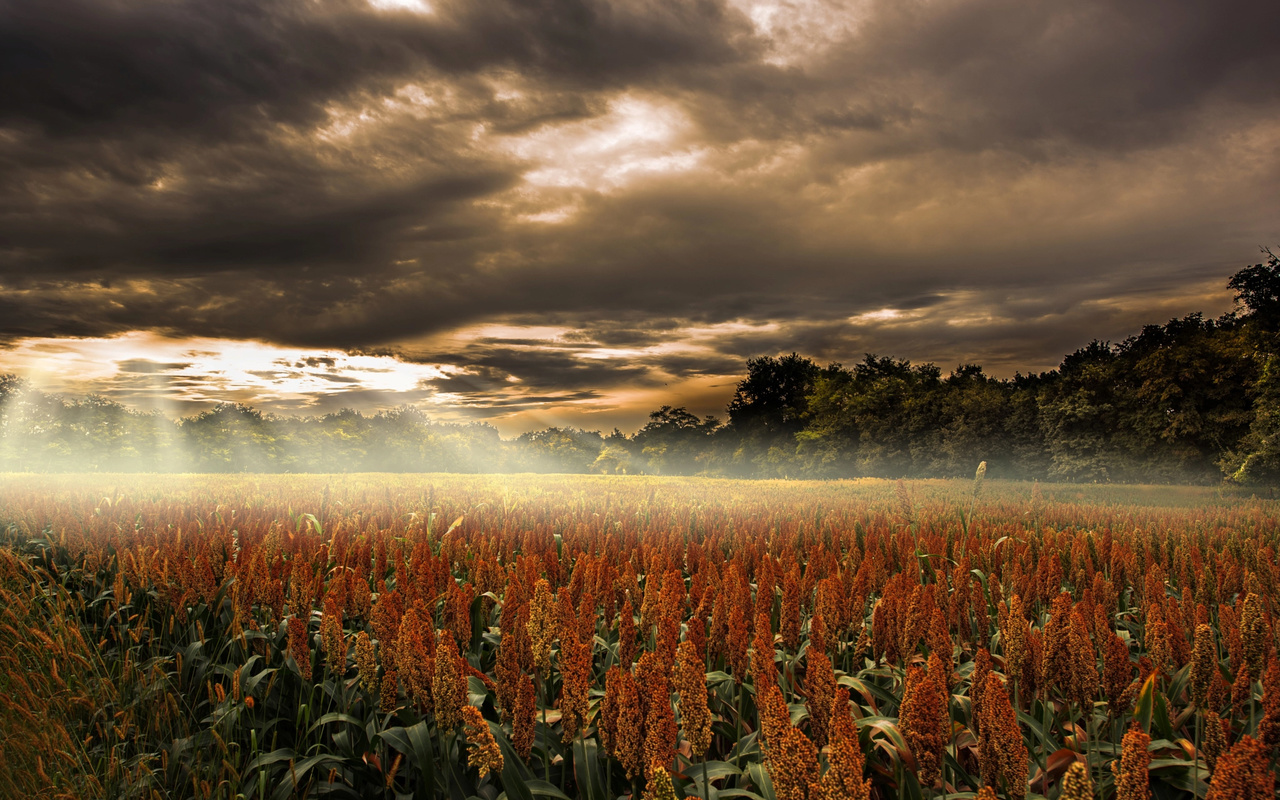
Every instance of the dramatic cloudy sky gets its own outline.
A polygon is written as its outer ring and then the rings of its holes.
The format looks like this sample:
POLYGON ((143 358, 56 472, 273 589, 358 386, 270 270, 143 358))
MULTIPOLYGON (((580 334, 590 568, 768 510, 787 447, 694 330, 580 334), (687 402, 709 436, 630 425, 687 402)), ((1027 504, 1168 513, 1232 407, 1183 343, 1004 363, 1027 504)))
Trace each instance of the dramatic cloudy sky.
POLYGON ((225 398, 291 414, 418 403, 440 419, 489 419, 507 433, 552 424, 633 430, 662 402, 721 413, 747 357, 796 351, 819 360, 851 363, 870 351, 953 366, 976 361, 998 375, 1047 369, 1092 338, 1120 340, 1144 325, 1199 310, 1216 316, 1232 306, 1224 280, 1280 240, 1280 3, 1252 0, 389 0, 0 0, 0 371, 17 371, 51 391, 103 394, 131 405, 185 413, 225 398))

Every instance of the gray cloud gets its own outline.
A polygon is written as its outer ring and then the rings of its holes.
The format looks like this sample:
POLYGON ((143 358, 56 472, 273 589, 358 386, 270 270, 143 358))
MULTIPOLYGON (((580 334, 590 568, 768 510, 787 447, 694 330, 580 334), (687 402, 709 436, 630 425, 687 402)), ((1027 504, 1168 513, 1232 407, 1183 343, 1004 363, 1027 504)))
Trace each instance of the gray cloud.
POLYGON ((192 363, 172 362, 168 363, 151 361, 146 359, 129 359, 118 363, 119 372, 145 375, 160 374, 187 369, 191 367, 192 363))
MULTIPOLYGON (((391 354, 458 368, 424 388, 478 409, 649 402, 664 385, 704 411, 725 400, 746 357, 792 350, 848 364, 870 351, 939 362, 980 361, 999 374, 1047 368, 1093 337, 1117 339, 1174 315, 1227 309, 1226 277, 1280 238, 1280 54, 1271 40, 1280 9, 1257 1, 1021 4, 1007 0, 825 2, 529 0, 430 3, 429 13, 377 9, 360 0, 0 1, 0 348, 33 337, 104 337, 136 330, 391 354), (448 344, 457 332, 492 325, 559 327, 557 337, 482 336, 448 344)), ((123 371, 149 375, 174 366, 138 363, 123 371)), ((362 404, 391 401, 375 392, 348 398, 362 404)))

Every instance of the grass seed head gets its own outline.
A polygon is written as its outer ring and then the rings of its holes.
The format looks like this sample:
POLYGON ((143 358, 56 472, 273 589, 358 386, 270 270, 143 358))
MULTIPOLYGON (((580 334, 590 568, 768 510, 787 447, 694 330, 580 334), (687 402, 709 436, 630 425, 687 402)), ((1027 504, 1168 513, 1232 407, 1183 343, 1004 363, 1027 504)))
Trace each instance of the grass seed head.
POLYGON ((1074 761, 1068 768, 1062 779, 1059 800, 1091 800, 1094 796, 1093 784, 1087 767, 1079 761, 1074 761))
POLYGON ((288 621, 288 644, 289 654, 297 664, 302 678, 306 681, 312 681, 311 658, 309 636, 306 621, 296 616, 291 616, 288 621))
POLYGON ((1257 723, 1256 737, 1264 747, 1275 748, 1280 747, 1280 658, 1273 654, 1269 660, 1269 665, 1263 677, 1262 716, 1257 723))
POLYGON ((1275 773, 1270 769, 1274 754, 1271 749, 1246 734, 1228 751, 1219 758, 1210 783, 1207 800, 1275 800, 1275 773))
POLYGON ((451 634, 441 630, 435 654, 432 692, 437 724, 441 730, 451 731, 458 726, 467 697, 467 683, 461 667, 457 646, 451 634))
POLYGON ((1116 777, 1116 800, 1149 800, 1150 796, 1148 767, 1151 761, 1151 755, 1148 749, 1151 737, 1135 725, 1129 728, 1122 740, 1122 751, 1120 759, 1112 763, 1112 770, 1116 777))
POLYGON ((819 780, 819 767, 816 747, 810 739, 797 729, 787 724, 769 746, 767 757, 767 767, 773 782, 777 800, 807 800, 810 787, 819 780))
POLYGON ((922 787, 932 787, 940 776, 943 753, 948 739, 945 729, 947 718, 945 690, 934 675, 927 674, 921 667, 908 667, 898 719, 898 725, 917 762, 919 779, 922 787))
POLYGON ((828 768, 818 783, 810 787, 809 800, 870 800, 871 781, 864 778, 865 760, 859 744, 856 724, 851 715, 848 690, 840 686, 833 700, 830 716, 827 756, 828 768))
POLYGON ((1252 681, 1262 677, 1271 643, 1270 632, 1263 611, 1261 599, 1255 592, 1249 592, 1245 597, 1239 619, 1239 625, 1245 664, 1252 681))
POLYGON ((976 711, 980 716, 978 758, 983 783, 990 786, 1002 781, 1011 800, 1020 800, 1026 795, 1028 772, 1028 752, 1004 684, 997 674, 988 674, 982 693, 981 707, 976 711))
POLYGON ((1217 713, 1211 710, 1204 713, 1203 728, 1201 748, 1210 772, 1215 770, 1218 759, 1226 750, 1228 720, 1221 720, 1217 713))
POLYGON ((675 788, 670 773, 662 764, 653 764, 648 768, 649 778, 643 796, 643 800, 676 800, 675 788))
POLYGON ((375 654, 374 644, 366 631, 361 631, 355 638, 355 661, 361 684, 372 696, 378 694, 378 683, 377 662, 375 654))
POLYGON ((551 652, 557 629, 556 603, 549 584, 545 579, 540 579, 536 582, 527 629, 530 640, 535 668, 546 676, 550 672, 551 652))
POLYGON ((685 640, 679 644, 675 676, 675 686, 680 698, 681 724, 685 740, 689 743, 691 752, 698 759, 702 759, 710 746, 712 738, 712 720, 707 698, 707 685, 703 659, 692 641, 685 640))
POLYGON ((532 751, 536 728, 536 704, 533 680, 530 675, 520 675, 512 724, 512 744, 517 753, 524 759, 528 759, 532 751))
POLYGON ((477 768, 481 778, 491 771, 497 773, 502 771, 504 763, 500 750, 488 724, 483 717, 479 709, 471 705, 465 705, 462 710, 462 717, 464 729, 464 736, 470 747, 468 758, 469 766, 477 768))
POLYGON ((575 632, 561 639, 560 661, 562 680, 561 710, 562 714, 562 742, 567 744, 573 740, 586 725, 588 710, 588 697, 591 686, 592 652, 592 644, 580 642, 575 632))
POLYGON ((1191 700, 1200 709, 1204 708, 1212 684, 1212 680, 1217 669, 1217 651, 1212 628, 1206 624, 1198 624, 1195 629, 1193 654, 1188 686, 1191 700))

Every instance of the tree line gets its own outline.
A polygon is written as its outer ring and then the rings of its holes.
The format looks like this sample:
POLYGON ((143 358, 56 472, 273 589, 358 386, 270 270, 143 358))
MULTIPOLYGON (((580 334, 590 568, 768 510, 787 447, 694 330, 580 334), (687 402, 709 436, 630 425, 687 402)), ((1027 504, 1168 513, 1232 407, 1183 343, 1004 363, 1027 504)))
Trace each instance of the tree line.
POLYGON ((945 376, 938 366, 870 354, 851 366, 822 365, 798 354, 750 358, 723 420, 664 405, 633 435, 552 427, 504 440, 491 425, 442 423, 409 406, 369 415, 348 409, 320 417, 276 417, 242 405, 227 404, 175 421, 97 397, 70 399, 39 392, 14 375, 0 376, 0 471, 351 472, 355 471, 546 472, 683 475, 766 478, 949 477, 970 475, 981 460, 992 477, 1088 482, 1102 481, 1273 484, 1280 481, 1280 260, 1268 250, 1266 262, 1244 268, 1227 282, 1236 293, 1238 309, 1213 320, 1197 313, 1145 328, 1119 344, 1095 341, 1067 356, 1056 370, 997 379, 977 365, 960 365, 945 376))

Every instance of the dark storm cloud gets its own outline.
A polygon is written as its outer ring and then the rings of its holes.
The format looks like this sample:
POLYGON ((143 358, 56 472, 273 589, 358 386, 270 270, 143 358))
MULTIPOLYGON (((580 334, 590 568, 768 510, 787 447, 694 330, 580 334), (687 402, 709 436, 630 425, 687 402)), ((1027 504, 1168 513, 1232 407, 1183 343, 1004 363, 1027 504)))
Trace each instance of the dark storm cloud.
POLYGON ((488 409, 496 413, 508 413, 513 410, 550 405, 570 404, 598 398, 600 393, 592 391, 578 391, 538 395, 502 396, 480 399, 467 398, 460 405, 469 411, 481 411, 488 409))
POLYGON ((0 122, 36 126, 57 137, 89 137, 140 132, 189 133, 215 141, 260 133, 263 120, 307 125, 323 118, 325 105, 363 91, 388 91, 403 77, 429 66, 460 77, 497 65, 550 76, 574 87, 614 86, 697 64, 723 63, 738 56, 729 40, 750 30, 716 3, 641 3, 619 7, 591 0, 522 0, 433 4, 434 14, 379 13, 357 0, 221 0, 214 2, 51 0, 37 4, 8 0, 0 6, 0 122))
MULTIPOLYGON (((451 393, 480 408, 581 402, 623 390, 732 376, 750 356, 793 351, 847 364, 872 351, 940 362, 979 361, 1002 373, 1047 367, 1092 338, 1117 338, 1193 309, 1217 314, 1229 305, 1224 279, 1280 237, 1280 52, 1274 45, 1280 10, 1273 2, 1111 2, 732 0, 497 0, 424 3, 425 13, 377 8, 360 0, 0 0, 0 345, 31 337, 110 336, 133 330, 390 353, 455 369, 421 391, 451 393), (560 336, 467 337, 463 346, 440 345, 453 332, 487 324, 560 327, 560 336)), ((124 372, 168 371, 138 362, 124 372)))
MULTIPOLYGON (((0 159, 6 168, 0 182, 0 272, 18 280, 39 272, 205 276, 209 271, 288 271, 274 281, 298 288, 310 304, 334 302, 308 274, 320 271, 342 277, 361 269, 376 288, 401 250, 484 235, 496 222, 482 215, 453 216, 467 202, 511 186, 517 171, 502 159, 468 153, 464 136, 453 125, 492 121, 507 130, 591 113, 592 100, 562 90, 527 108, 495 100, 492 90, 471 80, 475 72, 498 66, 576 86, 600 88, 644 79, 651 73, 732 57, 730 21, 717 6, 702 4, 618 10, 592 3, 460 3, 431 15, 378 12, 359 2, 89 2, 58 0, 39 4, 10 2, 0 5, 0 159), (326 124, 333 109, 381 100, 409 80, 446 81, 460 99, 445 122, 383 131, 367 150, 337 160, 293 140, 326 124)), ((204 290, 229 295, 240 277, 202 284, 204 290)), ((470 267, 467 251, 443 271, 470 267)))
POLYGON ((346 409, 389 409, 428 400, 431 394, 426 391, 394 392, 361 388, 353 388, 345 391, 319 393, 308 396, 274 400, 269 405, 273 413, 290 415, 319 417, 346 409))
MULTIPOLYGON (((669 375, 680 379, 698 376, 720 376, 729 375, 744 371, 744 360, 719 353, 700 353, 698 354, 660 354, 643 359, 643 363, 660 374, 669 375)), ((753 351, 752 356, 764 352, 774 352, 785 348, 785 342, 780 347, 776 341, 769 344, 775 345, 766 349, 753 351)))
POLYGON ((191 367, 192 363, 170 362, 172 363, 157 362, 144 359, 131 359, 118 362, 117 366, 120 372, 144 375, 158 374, 184 370, 191 367))
POLYGON ((971 146, 989 147, 995 135, 1023 139, 1067 139, 1098 147, 1140 147, 1177 137, 1187 117, 1202 111, 1205 99, 1218 96, 1266 108, 1280 96, 1280 88, 1272 78, 1280 64, 1280 54, 1266 44, 1280 15, 1271 4, 1239 0, 1218 4, 1160 2, 1040 4, 999 1, 946 5, 937 13, 917 15, 911 5, 887 4, 861 38, 869 45, 854 52, 842 66, 857 70, 884 63, 910 64, 920 77, 935 83, 936 90, 963 101, 969 112, 955 117, 948 129, 960 141, 972 135, 971 146))
POLYGON ((645 382, 648 372, 643 365, 614 363, 601 359, 581 358, 574 354, 536 347, 515 348, 509 343, 496 346, 480 343, 457 353, 439 352, 419 357, 426 363, 453 365, 465 370, 428 383, 443 391, 467 394, 507 392, 529 388, 539 392, 553 389, 582 390, 594 388, 613 388, 619 385, 645 382), (511 387, 510 377, 518 378, 520 386, 511 387))
POLYGON ((360 383, 359 377, 348 375, 339 375, 311 372, 310 375, 317 378, 335 383, 354 384, 360 383))

